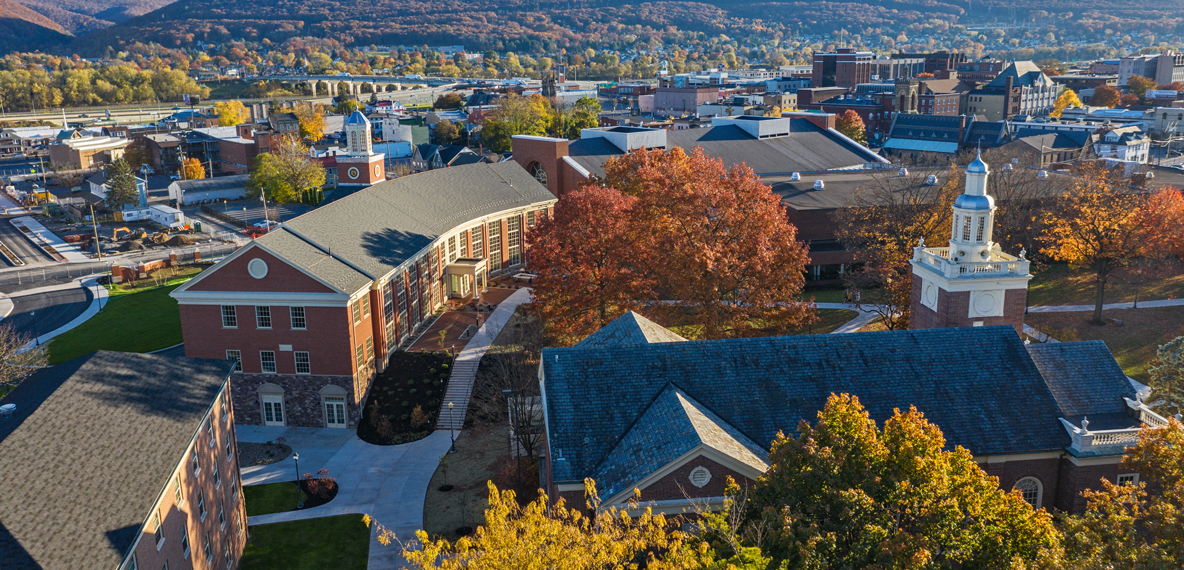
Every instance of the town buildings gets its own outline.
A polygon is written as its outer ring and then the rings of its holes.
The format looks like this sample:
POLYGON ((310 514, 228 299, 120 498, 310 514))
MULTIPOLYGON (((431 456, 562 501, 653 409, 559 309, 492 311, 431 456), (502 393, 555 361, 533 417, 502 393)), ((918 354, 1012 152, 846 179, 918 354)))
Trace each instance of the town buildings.
POLYGON ((237 568, 246 540, 246 514, 241 488, 229 379, 232 364, 222 359, 212 360, 100 351, 38 371, 0 401, 16 409, 0 416, 0 462, 4 467, 4 493, 0 495, 0 562, 5 570, 76 570, 84 568, 200 570, 237 568))
POLYGON ((384 367, 386 358, 447 300, 478 298, 489 277, 521 267, 524 257, 523 231, 537 223, 555 202, 555 196, 514 162, 451 167, 385 181, 351 193, 285 223, 247 245, 171 294, 179 303, 186 355, 238 361, 232 380, 236 417, 240 423, 316 427, 356 427, 373 375, 384 367))
POLYGON ((817 87, 831 87, 835 86, 852 88, 861 83, 867 83, 871 81, 873 52, 858 52, 855 48, 844 47, 837 48, 835 52, 823 53, 814 53, 813 61, 812 86, 817 87))
POLYGON ((1037 116, 1046 115, 1053 110, 1055 102, 1061 91, 1061 87, 1054 82, 1031 61, 1018 61, 1009 65, 985 86, 968 93, 968 114, 982 115, 989 121, 1005 120, 1017 115, 1026 115, 1037 116))
POLYGON ((119 137, 91 136, 71 136, 57 140, 48 146, 50 162, 61 167, 73 169, 82 169, 105 165, 121 157, 125 148, 131 143, 128 139, 119 137))
POLYGON ((1161 54, 1143 55, 1123 57, 1119 60, 1118 81, 1119 85, 1127 85, 1131 77, 1137 75, 1154 80, 1157 84, 1162 85, 1178 82, 1184 82, 1184 53, 1177 53, 1170 50, 1161 54))

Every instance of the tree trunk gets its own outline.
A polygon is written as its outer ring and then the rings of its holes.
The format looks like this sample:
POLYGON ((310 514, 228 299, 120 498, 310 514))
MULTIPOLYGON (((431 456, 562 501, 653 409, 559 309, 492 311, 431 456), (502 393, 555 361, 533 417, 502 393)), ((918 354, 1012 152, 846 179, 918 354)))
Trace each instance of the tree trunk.
POLYGON ((1092 322, 1096 324, 1103 324, 1102 315, 1106 278, 1103 270, 1099 269, 1097 274, 1096 283, 1096 290, 1095 307, 1092 322))

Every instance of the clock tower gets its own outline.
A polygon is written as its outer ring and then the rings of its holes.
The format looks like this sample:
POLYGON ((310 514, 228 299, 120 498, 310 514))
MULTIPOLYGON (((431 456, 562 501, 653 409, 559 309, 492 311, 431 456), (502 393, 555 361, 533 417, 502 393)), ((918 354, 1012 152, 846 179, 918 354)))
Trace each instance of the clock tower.
POLYGON ((957 198, 953 206, 952 232, 948 247, 938 248, 927 247, 922 240, 914 250, 912 265, 912 287, 909 329, 915 329, 1002 325, 1014 326, 1018 334, 1022 332, 1028 282, 1032 277, 1024 250, 1017 256, 1003 253, 999 245, 992 241, 993 219, 996 208, 993 198, 986 193, 989 167, 979 156, 967 167, 965 192, 957 198))
POLYGON ((344 121, 344 129, 347 145, 347 154, 337 156, 338 187, 367 187, 385 180, 384 153, 373 153, 372 144, 371 123, 361 112, 355 111, 344 121))

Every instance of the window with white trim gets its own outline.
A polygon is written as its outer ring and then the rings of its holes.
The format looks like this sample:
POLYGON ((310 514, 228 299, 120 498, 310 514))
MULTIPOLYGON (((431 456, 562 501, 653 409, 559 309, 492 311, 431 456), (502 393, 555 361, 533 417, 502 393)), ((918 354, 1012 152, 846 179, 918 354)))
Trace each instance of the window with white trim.
POLYGON ((263 373, 276 373, 276 363, 274 351, 260 351, 261 368, 263 373))
POLYGON ((230 460, 234 456, 233 450, 234 446, 232 441, 228 437, 225 447, 227 460, 230 460))
POLYGON ((521 233, 520 228, 521 218, 517 215, 507 218, 508 266, 514 266, 520 264, 521 260, 520 251, 521 253, 521 233))
POLYGON ((233 372, 242 372, 241 351, 239 350, 226 350, 226 359, 234 362, 233 372))
POLYGON ((362 312, 363 316, 369 316, 371 313, 371 306, 370 301, 369 292, 366 292, 361 300, 362 308, 362 312))
POLYGON ((214 485, 215 489, 220 488, 221 483, 220 478, 219 466, 216 460, 213 462, 212 473, 212 477, 214 481, 214 485))
POLYGON ((472 240, 472 258, 480 258, 484 256, 483 241, 483 235, 484 235, 482 226, 477 226, 471 230, 472 240))
POLYGON ((501 225, 500 221, 496 221, 488 223, 489 237, 489 258, 488 265, 491 272, 500 270, 502 266, 501 253, 501 225))
POLYGON ((200 520, 204 522, 207 512, 205 505, 204 498, 204 491, 199 490, 198 510, 199 514, 200 520))
POLYGON ((356 358, 357 366, 359 370, 364 368, 365 364, 363 351, 364 349, 362 345, 358 344, 355 351, 356 353, 356 358))
POLYGON ((306 318, 305 307, 301 306, 290 307, 291 327, 293 329, 302 330, 306 330, 306 318))
POLYGON ((460 257, 467 258, 469 249, 468 248, 468 237, 469 231, 465 230, 460 233, 458 237, 460 253, 460 257))
POLYGON ((189 540, 187 523, 183 523, 181 539, 182 551, 184 559, 188 559, 191 550, 190 545, 190 540, 189 540))
POLYGON ((455 261, 457 257, 457 236, 452 236, 448 238, 448 258, 449 262, 455 261))
POLYGON ((237 478, 235 468, 232 463, 232 472, 229 484, 230 486, 230 495, 232 499, 237 498, 238 491, 237 482, 237 478))
POLYGON ((199 458, 196 452, 194 452, 191 463, 192 465, 192 471, 195 477, 199 476, 201 471, 200 465, 199 458))
POLYGON ((124 568, 124 570, 138 570, 138 565, 137 558, 135 553, 133 553, 131 558, 128 563, 124 568))
POLYGON ((225 541, 225 550, 224 555, 226 568, 230 569, 232 565, 231 548, 231 543, 228 537, 225 541))
POLYGON ((311 372, 309 351, 296 351, 294 354, 295 368, 297 374, 310 374, 311 372))
POLYGON ((1116 479, 1116 481, 1119 486, 1126 485, 1138 485, 1139 477, 1138 473, 1130 473, 1128 474, 1119 474, 1116 479))
POLYGON ((224 529, 226 524, 226 521, 224 507, 224 502, 221 500, 219 500, 218 511, 218 516, 220 527, 224 529))
POLYGON ((365 356, 367 364, 373 360, 375 355, 373 341, 372 337, 368 337, 365 342, 365 356))
POLYGON ((1040 508, 1042 500, 1042 485, 1040 481, 1033 477, 1026 477, 1021 479, 1015 484, 1014 489, 1019 491, 1023 499, 1036 509, 1040 508))
POLYGON ((162 546, 165 540, 163 529, 159 513, 154 513, 154 532, 155 544, 158 552, 162 546))
POLYGON ((236 307, 232 305, 230 306, 221 306, 222 322, 223 328, 237 328, 237 320, 236 307))
POLYGON ((360 300, 351 304, 352 313, 354 322, 356 324, 360 323, 362 318, 361 313, 360 300))
POLYGON ((206 558, 207 563, 211 563, 213 559, 213 555, 210 537, 209 533, 207 532, 204 537, 204 551, 206 558))
POLYGON ((179 475, 174 478, 174 490, 175 502, 178 508, 184 503, 183 493, 179 478, 179 475))
POLYGON ((213 418, 209 417, 206 422, 207 428, 208 443, 209 447, 214 447, 216 444, 216 439, 213 428, 214 426, 213 418))
POLYGON ((527 227, 533 227, 536 223, 536 211, 527 211, 527 227))
POLYGON ((961 241, 970 241, 971 221, 971 216, 963 216, 962 239, 961 241))
POLYGON ((257 324, 257 328, 262 329, 271 329, 272 326, 270 306, 256 306, 255 309, 257 324))

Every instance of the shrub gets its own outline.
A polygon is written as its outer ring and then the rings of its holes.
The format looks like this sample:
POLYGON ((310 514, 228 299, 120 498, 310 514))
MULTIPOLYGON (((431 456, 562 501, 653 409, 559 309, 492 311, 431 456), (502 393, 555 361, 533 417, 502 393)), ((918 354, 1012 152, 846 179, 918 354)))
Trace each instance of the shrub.
POLYGON ((430 419, 427 413, 423 409, 421 405, 417 405, 410 415, 409 422, 410 426, 415 429, 430 423, 430 419))
POLYGON ((415 388, 411 388, 409 391, 410 394, 415 394, 417 393, 417 389, 415 388))
POLYGON ((327 469, 323 468, 317 471, 317 476, 313 477, 311 473, 305 473, 303 477, 305 491, 311 496, 323 500, 328 500, 335 485, 335 479, 329 476, 327 469))
POLYGON ((409 407, 410 403, 410 402, 405 400, 400 404, 404 407, 409 407))

